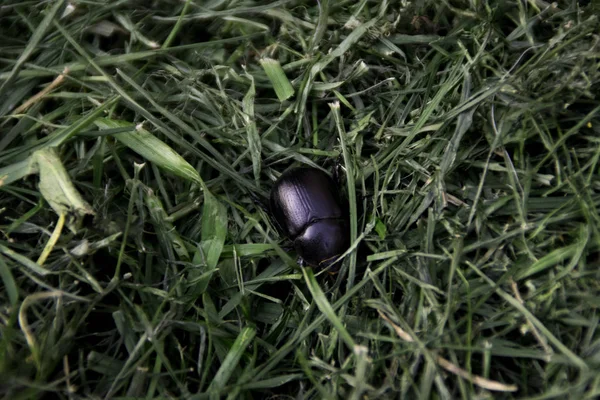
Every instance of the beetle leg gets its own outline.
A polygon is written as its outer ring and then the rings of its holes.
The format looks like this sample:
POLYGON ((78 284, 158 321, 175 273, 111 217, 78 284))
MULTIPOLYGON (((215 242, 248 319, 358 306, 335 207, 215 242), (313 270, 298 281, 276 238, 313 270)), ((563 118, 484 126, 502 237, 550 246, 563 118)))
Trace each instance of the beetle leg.
POLYGON ((269 206, 257 195, 253 192, 249 191, 249 195, 252 200, 255 204, 257 206, 263 210, 266 214, 271 215, 271 212, 269 206))
POLYGON ((249 191, 249 195, 257 207, 263 210, 268 217, 268 219, 274 227, 278 234, 283 235, 284 230, 280 225, 276 218, 274 218, 271 210, 268 204, 264 202, 261 198, 254 193, 249 191))
POLYGON ((332 176, 334 181, 338 188, 342 187, 343 183, 343 175, 344 177, 343 169, 343 165, 341 155, 335 162, 332 171, 332 176))
POLYGON ((299 266, 303 268, 304 267, 307 265, 303 258, 299 256, 297 259, 297 262, 299 266))
POLYGON ((283 245, 285 246, 280 246, 280 247, 284 252, 288 253, 294 250, 294 246, 292 245, 283 245))

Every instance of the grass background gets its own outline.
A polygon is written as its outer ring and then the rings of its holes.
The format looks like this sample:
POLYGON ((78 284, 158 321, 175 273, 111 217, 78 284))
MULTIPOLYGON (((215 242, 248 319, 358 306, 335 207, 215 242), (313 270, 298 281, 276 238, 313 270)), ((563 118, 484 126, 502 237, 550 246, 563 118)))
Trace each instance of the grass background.
POLYGON ((600 234, 599 230, 600 86, 600 5, 592 1, 368 0, 355 1, 251 0, 172 1, 7 1, 0 8, 0 394, 4 398, 353 398, 595 398, 600 395, 600 234), (254 205, 250 193, 266 195, 272 182, 289 166, 303 164, 329 168, 338 159, 343 164, 351 211, 353 247, 338 275, 299 269, 264 213, 254 205))

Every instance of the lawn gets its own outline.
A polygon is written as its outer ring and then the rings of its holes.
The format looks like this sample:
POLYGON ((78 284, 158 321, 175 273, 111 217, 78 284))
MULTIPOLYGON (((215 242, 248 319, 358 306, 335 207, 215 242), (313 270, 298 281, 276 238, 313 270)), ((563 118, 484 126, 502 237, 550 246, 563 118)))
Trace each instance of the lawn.
POLYGON ((166 398, 205 399, 456 399, 592 399, 600 397, 600 8, 598 1, 490 0, 166 0, 160 1, 4 0, 0 9, 0 396, 5 399, 143 399, 166 398), (293 247, 255 200, 267 197, 273 182, 288 168, 302 165, 343 172, 339 193, 348 200, 351 246, 337 271, 299 266, 293 247))

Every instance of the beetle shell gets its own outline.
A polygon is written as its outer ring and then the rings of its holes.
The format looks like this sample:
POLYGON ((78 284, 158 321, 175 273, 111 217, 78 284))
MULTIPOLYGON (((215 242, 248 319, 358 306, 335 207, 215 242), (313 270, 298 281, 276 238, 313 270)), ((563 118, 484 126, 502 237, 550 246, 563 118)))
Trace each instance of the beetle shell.
POLYGON ((289 170, 282 175, 273 186, 270 197, 270 206, 274 217, 283 233, 293 240, 298 253, 306 263, 312 266, 326 266, 343 253, 349 247, 349 233, 347 216, 338 195, 336 186, 332 179, 325 173, 319 169, 301 167, 289 170))

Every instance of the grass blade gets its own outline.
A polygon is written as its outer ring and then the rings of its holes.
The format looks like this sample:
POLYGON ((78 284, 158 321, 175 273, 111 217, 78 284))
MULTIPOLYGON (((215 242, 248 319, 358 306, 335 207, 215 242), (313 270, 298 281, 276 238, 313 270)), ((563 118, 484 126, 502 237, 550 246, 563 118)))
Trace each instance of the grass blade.
MULTIPOLYGON (((192 273, 189 279, 193 280, 197 277, 211 272, 215 270, 222 253, 227 235, 227 210, 224 204, 209 192, 205 190, 204 195, 204 203, 202 215, 201 241, 199 250, 194 257, 194 264, 203 264, 203 267, 192 273)), ((191 292, 193 297, 197 297, 207 290, 211 275, 208 275, 200 280, 192 287, 191 292)))
POLYGON ((251 156, 255 180, 258 182, 260 178, 261 166, 261 155, 262 145, 260 136, 258 133, 256 125, 254 109, 254 104, 256 92, 255 90, 254 79, 251 75, 248 75, 250 81, 250 87, 243 100, 243 118, 247 133, 248 148, 251 156))
POLYGON ((32 161, 32 158, 27 158, 26 160, 18 162, 2 168, 0 168, 0 187, 4 186, 19 180, 27 176, 38 172, 37 164, 32 161))
POLYGON ((311 293, 313 298, 319 309, 331 323, 335 328, 342 339, 350 350, 353 351, 356 345, 355 341, 345 328, 343 324, 334 311, 331 305, 326 298, 317 281, 311 268, 303 268, 302 270, 308 288, 311 293))
MULTIPOLYGON (((147 160, 155 164, 160 168, 182 178, 199 185, 203 183, 197 171, 182 157, 169 146, 146 130, 140 123, 136 128, 134 132, 124 132, 113 135, 116 139, 147 160)), ((135 125, 128 122, 103 118, 98 118, 94 122, 101 130, 108 129, 126 128, 135 125)))
POLYGON ((3 83, 0 87, 0 98, 4 98, 6 92, 18 74, 20 70, 25 63, 31 56, 37 48, 39 44, 43 39, 52 21, 58 12, 63 7, 64 0, 56 0, 47 12, 44 18, 34 31, 25 48, 14 65, 12 69, 5 79, 3 83))
POLYGON ((295 92, 286 75, 278 61, 270 58, 262 58, 260 63, 268 77, 280 102, 282 102, 293 96, 295 92))
POLYGON ((90 205, 84 200, 73 184, 56 151, 52 148, 47 148, 35 152, 32 156, 32 160, 36 164, 39 171, 39 188, 40 192, 44 198, 56 213, 60 216, 67 215, 68 217, 66 224, 72 232, 76 232, 80 228, 84 215, 93 215, 94 211, 90 205))
POLYGON ((246 349, 256 334, 256 330, 250 327, 246 327, 241 331, 227 354, 208 389, 208 393, 214 393, 218 398, 218 394, 221 393, 227 383, 238 367, 239 362, 246 350, 246 349))
POLYGON ((0 277, 2 281, 4 289, 8 297, 10 305, 13 307, 17 304, 18 300, 19 300, 18 287, 10 270, 8 266, 5 262, 2 256, 0 256, 0 277))

